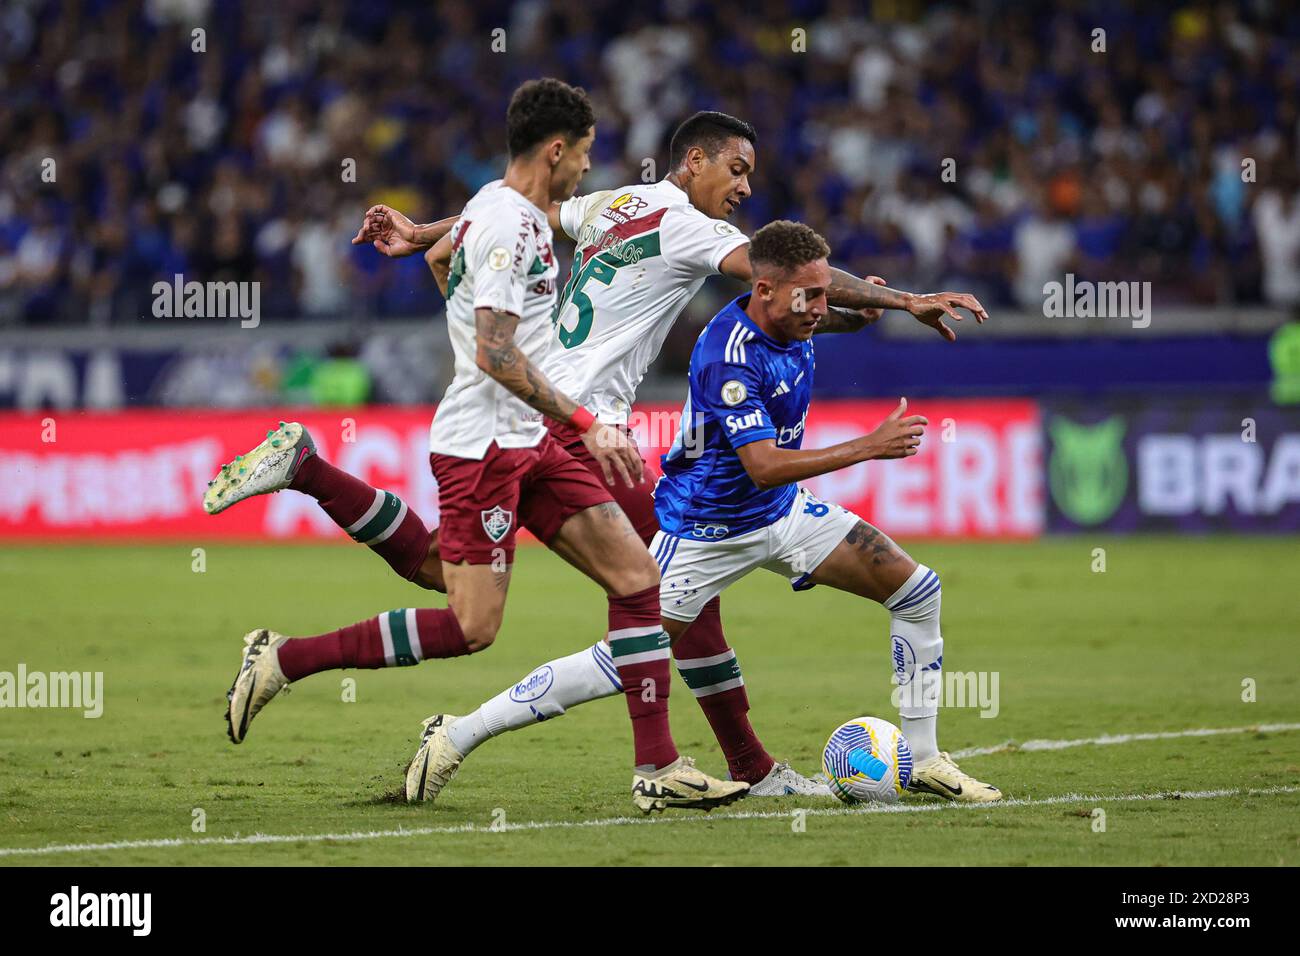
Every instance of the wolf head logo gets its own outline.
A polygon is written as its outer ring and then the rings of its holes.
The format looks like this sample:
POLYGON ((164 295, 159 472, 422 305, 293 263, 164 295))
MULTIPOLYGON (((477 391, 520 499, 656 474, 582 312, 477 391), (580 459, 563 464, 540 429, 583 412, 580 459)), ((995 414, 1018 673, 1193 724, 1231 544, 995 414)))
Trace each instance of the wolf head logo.
POLYGON ((1053 499, 1063 515, 1078 525, 1094 526, 1110 518, 1122 502, 1128 485, 1128 465, 1122 444, 1127 424, 1121 416, 1114 416, 1096 425, 1082 425, 1056 415, 1049 423, 1048 430, 1052 443, 1049 464, 1049 483, 1053 499))

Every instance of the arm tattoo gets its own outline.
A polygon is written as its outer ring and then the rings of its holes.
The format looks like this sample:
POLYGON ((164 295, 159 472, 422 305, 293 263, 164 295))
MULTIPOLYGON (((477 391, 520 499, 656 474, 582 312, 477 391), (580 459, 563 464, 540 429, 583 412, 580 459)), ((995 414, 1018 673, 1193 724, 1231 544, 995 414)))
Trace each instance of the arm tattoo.
POLYGON ((515 344, 514 335, 519 319, 511 314, 479 308, 476 312, 476 333, 479 365, 490 376, 513 394, 535 409, 550 417, 563 422, 569 422, 578 404, 553 386, 546 377, 515 344))
POLYGON ((856 309, 867 308, 879 308, 906 309, 909 293, 874 284, 838 269, 832 269, 832 277, 831 284, 827 291, 827 299, 830 304, 856 309))
POLYGON ((824 317, 820 320, 815 328, 815 334, 856 332, 868 324, 865 316, 859 311, 832 306, 824 317))

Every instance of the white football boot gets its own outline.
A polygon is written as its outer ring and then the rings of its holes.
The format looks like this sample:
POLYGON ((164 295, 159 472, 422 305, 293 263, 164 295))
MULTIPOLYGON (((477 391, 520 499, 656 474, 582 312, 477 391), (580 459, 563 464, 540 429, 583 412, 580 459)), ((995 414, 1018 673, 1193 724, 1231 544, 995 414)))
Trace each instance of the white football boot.
POLYGON ((824 797, 829 797, 833 795, 829 786, 826 782, 804 776, 785 763, 777 762, 763 779, 751 785, 748 794, 753 797, 775 797, 793 795, 824 797))
POLYGON ((420 746, 407 768, 405 778, 405 793, 407 802, 433 801, 456 773, 465 757, 451 742, 447 729, 458 717, 447 714, 438 714, 424 720, 420 746))
POLYGON ((210 481, 204 495, 203 505, 206 512, 215 515, 236 503, 250 497, 279 491, 287 488, 304 460, 315 452, 314 442, 303 426, 296 422, 280 422, 278 427, 268 432, 266 438, 250 451, 235 458, 233 462, 223 465, 216 477, 210 481))
POLYGON ((270 630, 258 629, 244 636, 245 645, 241 667, 227 695, 228 703, 226 714, 229 737, 234 744, 241 743, 245 738, 252 719, 289 683, 278 663, 278 647, 288 638, 270 630))
POLYGON ((749 784, 714 778, 696 768, 692 757, 679 756, 672 764, 653 772, 634 772, 632 791, 633 803, 646 814, 670 808, 702 809, 706 811, 729 804, 745 796, 749 791, 749 784))
POLYGON ((957 802, 987 803, 1001 800, 1003 796, 999 789, 991 785, 977 780, 960 769, 952 760, 947 752, 941 752, 915 766, 907 789, 912 792, 932 794, 957 802))

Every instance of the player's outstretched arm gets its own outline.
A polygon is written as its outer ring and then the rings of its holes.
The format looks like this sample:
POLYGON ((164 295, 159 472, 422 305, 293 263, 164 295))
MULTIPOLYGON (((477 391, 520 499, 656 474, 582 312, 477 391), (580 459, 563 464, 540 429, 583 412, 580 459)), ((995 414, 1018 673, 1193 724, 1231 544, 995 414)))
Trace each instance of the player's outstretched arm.
POLYGON ((979 324, 988 319, 988 314, 975 296, 965 293, 946 292, 923 294, 911 293, 893 289, 874 281, 877 277, 861 279, 840 269, 832 269, 832 280, 826 294, 829 305, 846 307, 857 310, 898 309, 909 312, 919 321, 934 328, 948 341, 955 341, 957 335, 944 321, 945 316, 961 322, 962 318, 957 309, 968 309, 979 324))
POLYGON ((583 433, 583 440, 601 467, 607 482, 612 485, 616 472, 631 489, 642 477, 642 461, 634 445, 624 433, 593 418, 589 412, 556 388, 515 344, 514 337, 519 318, 511 313, 479 308, 475 310, 476 330, 476 365, 513 394, 548 417, 579 428, 583 433))
MULTIPOLYGON (((379 203, 367 210, 357 234, 351 241, 354 246, 370 242, 378 252, 391 257, 405 257, 431 248, 449 233, 460 217, 454 216, 424 224, 417 224, 395 209, 379 203)), ((564 234, 560 218, 561 203, 555 202, 549 208, 547 214, 549 224, 556 234, 564 234)))
POLYGON ((357 234, 352 240, 352 244, 357 245, 370 242, 376 250, 389 257, 403 257, 427 250, 448 234, 459 218, 455 216, 425 224, 417 224, 398 211, 381 203, 367 210, 357 234))
MULTIPOLYGON (((855 332, 881 318, 884 312, 883 308, 850 309, 838 306, 830 306, 827 313, 817 324, 814 334, 840 333, 855 332)), ((872 275, 867 277, 866 281, 876 285, 883 286, 887 283, 882 277, 872 275)))
MULTIPOLYGON (((945 316, 960 322, 962 317, 956 310, 962 308, 969 310, 980 324, 988 318, 988 314, 973 294, 948 292, 919 294, 888 288, 877 275, 862 279, 840 269, 832 268, 832 281, 827 290, 827 304, 859 313, 860 321, 843 311, 832 311, 818 324, 817 333, 855 331, 877 320, 885 309, 898 309, 909 312, 919 321, 934 328, 948 341, 955 341, 956 335, 944 321, 945 316)), ((752 282, 752 270, 747 246, 741 246, 726 256, 719 266, 720 273, 747 283, 752 282)))
MULTIPOLYGON (((981 324, 988 316, 976 298, 968 294, 947 292, 928 294, 917 294, 889 288, 881 277, 871 276, 861 279, 843 270, 832 268, 832 283, 827 291, 827 301, 832 308, 818 324, 816 334, 855 332, 879 319, 885 309, 898 309, 912 313, 920 322, 935 328, 947 341, 955 341, 956 335, 943 321, 945 315, 961 321, 957 308, 968 308, 981 324)), ((752 282, 752 270, 747 246, 741 246, 729 253, 718 266, 722 274, 746 283, 752 282)))
POLYGON ((908 402, 903 398, 897 408, 870 434, 823 449, 807 450, 783 449, 777 447, 773 439, 766 439, 739 446, 737 453, 750 478, 758 488, 765 489, 793 483, 835 471, 866 460, 911 457, 917 453, 928 419, 918 415, 904 417, 908 402))

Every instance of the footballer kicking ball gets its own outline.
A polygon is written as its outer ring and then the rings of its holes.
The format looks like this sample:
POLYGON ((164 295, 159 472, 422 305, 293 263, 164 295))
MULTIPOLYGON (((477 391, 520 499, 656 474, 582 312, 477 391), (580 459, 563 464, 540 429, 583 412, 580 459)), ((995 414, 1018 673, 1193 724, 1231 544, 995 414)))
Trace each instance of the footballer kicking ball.
POLYGON ((832 791, 843 801, 850 804, 868 802, 895 803, 907 786, 912 774, 912 754, 907 740, 895 725, 875 717, 860 717, 844 723, 832 733, 823 751, 823 769, 829 779, 832 791))

